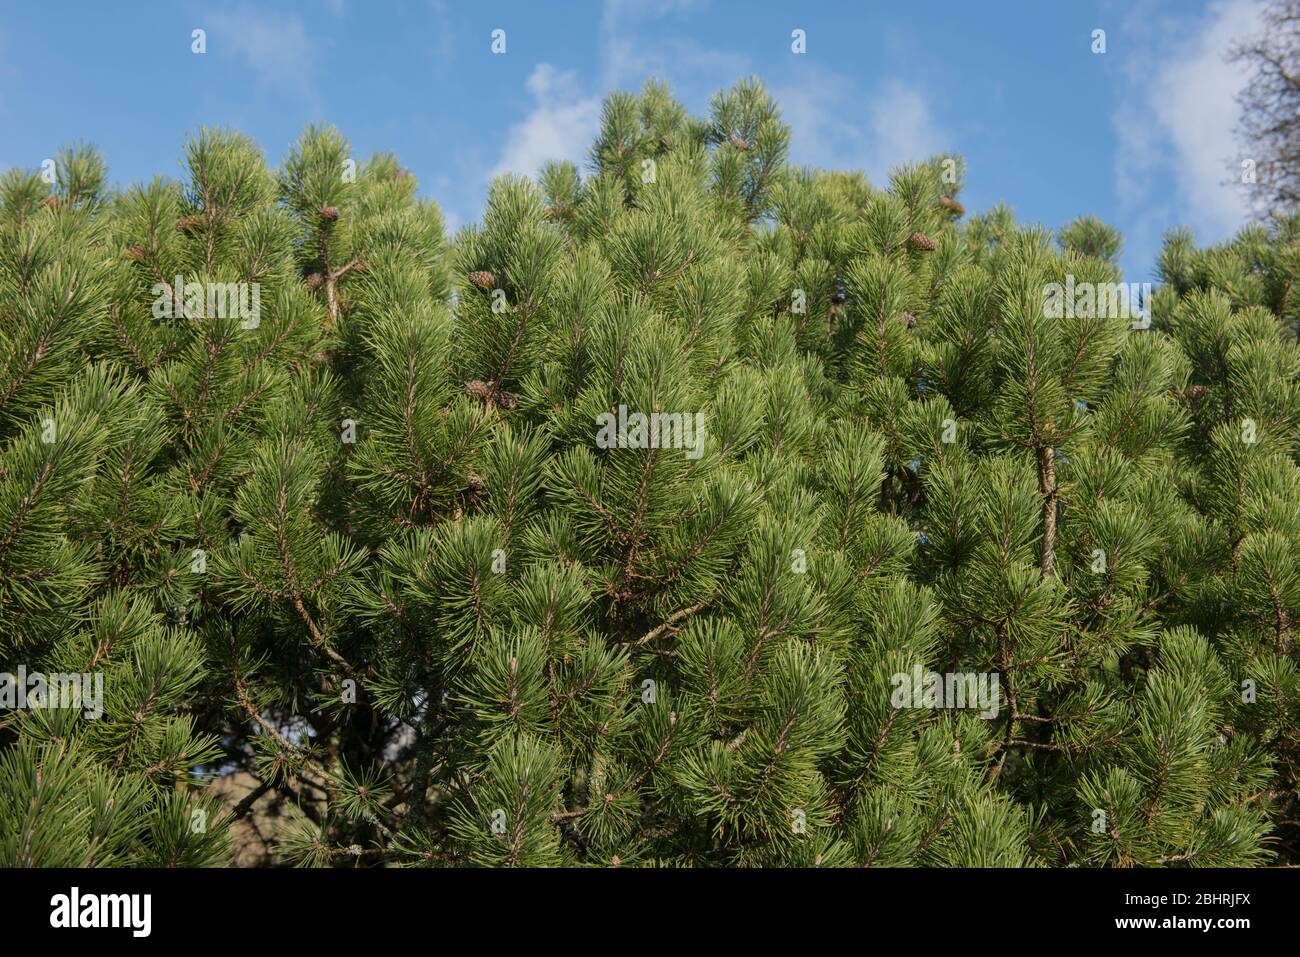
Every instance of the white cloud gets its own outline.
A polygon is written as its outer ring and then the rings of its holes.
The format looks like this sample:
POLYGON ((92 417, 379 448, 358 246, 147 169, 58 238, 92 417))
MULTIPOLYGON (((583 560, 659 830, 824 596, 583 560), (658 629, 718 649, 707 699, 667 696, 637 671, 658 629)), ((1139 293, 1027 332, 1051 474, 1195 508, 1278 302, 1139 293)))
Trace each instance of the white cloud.
POLYGON ((451 24, 451 14, 447 0, 431 0, 430 5, 435 23, 432 51, 435 55, 437 60, 445 62, 451 59, 455 50, 454 43, 456 35, 451 24))
POLYGON ((869 108, 870 126, 870 150, 867 167, 879 175, 896 165, 919 162, 927 159, 944 148, 944 138, 935 123, 925 96, 920 90, 897 79, 887 79, 873 94, 869 108))
POLYGON ((502 154, 491 175, 495 176, 510 172, 533 177, 548 160, 569 160, 581 165, 591 142, 598 133, 600 121, 600 97, 582 96, 575 73, 559 71, 548 63, 539 63, 526 82, 526 87, 536 103, 525 120, 510 128, 502 154))
POLYGON ((807 71, 799 82, 774 88, 773 93, 792 132, 791 162, 829 169, 859 169, 865 171, 873 183, 884 184, 892 167, 923 161, 948 145, 944 134, 935 120, 924 92, 896 78, 885 79, 869 94, 862 94, 847 77, 820 68, 807 71))
POLYGON ((570 160, 583 167, 591 143, 599 133, 602 95, 619 87, 638 90, 649 76, 670 81, 676 95, 689 100, 692 94, 703 102, 719 88, 731 86, 748 72, 747 60, 741 55, 705 47, 685 34, 654 30, 654 42, 646 42, 646 22, 696 9, 706 0, 605 0, 598 30, 598 91, 583 87, 574 73, 543 63, 537 65, 525 83, 534 105, 526 117, 509 129, 504 148, 490 175, 497 176, 507 172, 535 176, 547 160, 570 160))
POLYGON ((690 12, 708 4, 703 0, 605 0, 599 30, 598 53, 601 66, 601 82, 605 90, 624 88, 638 90, 647 78, 670 79, 679 96, 697 95, 705 99, 718 89, 727 88, 751 72, 748 59, 740 54, 707 47, 692 38, 686 30, 675 33, 670 26, 652 30, 644 29, 648 21, 690 12))
POLYGON ((210 14, 207 42, 209 54, 232 54, 246 62, 260 82, 307 97, 313 96, 314 48, 307 36, 303 20, 297 15, 278 15, 264 13, 250 7, 240 7, 229 11, 210 14))
MULTIPOLYGON (((801 65, 799 80, 773 86, 772 92, 793 132, 792 162, 829 168, 861 168, 876 182, 884 182, 893 166, 925 160, 948 145, 924 91, 897 78, 884 80, 867 96, 848 78, 810 63, 801 65)), ((684 34, 675 36, 667 23, 652 31, 637 28, 648 21, 687 12, 701 5, 701 0, 671 0, 657 5, 644 0, 606 0, 599 29, 600 89, 638 88, 651 75, 670 82, 675 93, 689 104, 694 99, 702 105, 719 89, 727 88, 752 71, 742 54, 704 47, 684 34)), ((526 80, 534 105, 525 119, 510 128, 502 153, 490 175, 510 172, 534 176, 546 161, 568 159, 582 165, 589 145, 599 132, 601 95, 583 89, 575 74, 542 62, 526 80)))
MULTIPOLYGON (((1242 66, 1227 62, 1224 56, 1233 43, 1259 28, 1259 8, 1253 0, 1221 0, 1210 5, 1198 29, 1189 30, 1184 22, 1174 33, 1186 38, 1164 49, 1145 47, 1140 60, 1130 61, 1125 94, 1113 119, 1117 128, 1116 187, 1121 204, 1127 207, 1149 206, 1153 185, 1159 178, 1168 177, 1174 187, 1173 209, 1149 207, 1146 217, 1189 223, 1203 242, 1218 241, 1235 231, 1248 217, 1246 197, 1228 180, 1241 151, 1233 133, 1240 113, 1235 98, 1247 79, 1242 66)), ((1137 36, 1159 35, 1144 16, 1137 36)), ((1154 221, 1139 226, 1140 232, 1154 227, 1154 221)))

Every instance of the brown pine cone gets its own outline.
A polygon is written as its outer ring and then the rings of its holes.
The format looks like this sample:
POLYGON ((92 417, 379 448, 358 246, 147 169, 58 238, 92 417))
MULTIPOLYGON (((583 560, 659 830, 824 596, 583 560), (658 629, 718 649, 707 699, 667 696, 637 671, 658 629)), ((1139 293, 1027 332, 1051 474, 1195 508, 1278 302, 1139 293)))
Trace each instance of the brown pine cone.
POLYGON ((1190 385, 1182 392, 1188 399, 1199 399, 1208 393, 1208 387, 1203 385, 1190 385))
POLYGON ((917 318, 912 312, 903 312, 903 318, 908 329, 916 328, 917 322, 917 318))
POLYGON ((486 493, 486 481, 479 475, 470 471, 467 476, 465 493, 472 502, 476 503, 482 499, 486 493))
POLYGON ((465 393, 472 398, 479 398, 492 405, 502 408, 514 408, 517 404, 517 397, 503 389, 495 380, 471 380, 464 383, 465 393))
POLYGON ((494 288, 496 284, 496 277, 492 272, 486 271, 475 271, 470 273, 468 277, 470 282, 477 287, 484 290, 494 288))
POLYGON ((129 247, 124 251, 128 257, 138 262, 143 262, 146 255, 146 250, 140 246, 134 245, 129 247))
POLYGON ((50 194, 43 197, 41 201, 46 208, 55 209, 59 209, 64 205, 64 201, 52 194, 50 194))
POLYGON ((923 251, 929 252, 935 250, 936 246, 933 240, 921 233, 917 232, 912 234, 909 240, 909 244, 914 248, 923 251))
POLYGON ((472 398, 489 399, 495 390, 494 384, 480 380, 470 380, 465 383, 465 393, 472 398))
POLYGON ((729 138, 730 145, 742 150, 749 150, 749 145, 745 139, 734 133, 732 133, 729 138))
POLYGON ((339 211, 337 207, 327 205, 323 205, 320 212, 321 218, 326 222, 335 222, 339 217, 339 211))
POLYGON ((203 222, 203 217, 198 214, 192 214, 181 219, 176 226, 177 231, 190 236, 203 222))
POLYGON ((321 288, 325 281, 325 276, 321 273, 317 272, 309 275, 305 281, 305 285, 309 290, 314 292, 321 288))
POLYGON ((940 197, 940 205, 947 209, 955 216, 960 217, 964 215, 965 211, 964 206, 954 198, 946 196, 940 197))

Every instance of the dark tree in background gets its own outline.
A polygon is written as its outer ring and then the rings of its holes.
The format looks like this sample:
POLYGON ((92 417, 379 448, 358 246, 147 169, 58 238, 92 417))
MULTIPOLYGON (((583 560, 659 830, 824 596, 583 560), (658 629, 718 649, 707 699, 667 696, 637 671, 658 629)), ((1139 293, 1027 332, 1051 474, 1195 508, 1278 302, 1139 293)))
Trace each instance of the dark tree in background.
POLYGON ((1260 32, 1236 45, 1230 54, 1232 61, 1245 63, 1251 70, 1251 81, 1238 97, 1243 111, 1238 130, 1253 151, 1255 181, 1247 184, 1254 205, 1261 214, 1294 209, 1300 199, 1300 0, 1271 0, 1264 12, 1264 25, 1260 32))

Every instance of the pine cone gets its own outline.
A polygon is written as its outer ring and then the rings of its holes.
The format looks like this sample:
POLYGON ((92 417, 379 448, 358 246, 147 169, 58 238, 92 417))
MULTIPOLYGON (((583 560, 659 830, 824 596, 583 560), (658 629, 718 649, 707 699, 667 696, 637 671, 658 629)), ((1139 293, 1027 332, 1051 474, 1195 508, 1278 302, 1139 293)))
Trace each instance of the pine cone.
POLYGON ((486 481, 479 475, 470 471, 466 479, 465 495, 470 499, 471 503, 477 503, 485 497, 486 493, 486 481))
POLYGON ((337 207, 327 205, 323 205, 320 211, 320 214, 323 221, 331 223, 337 221, 339 217, 339 211, 337 207))
POLYGON ((495 287, 496 283, 496 277, 491 271, 475 271, 470 273, 468 277, 470 282, 480 289, 487 290, 495 287))
POLYGON ((517 397, 501 388, 497 381, 471 380, 465 383, 465 393, 472 398, 479 398, 491 405, 503 408, 514 408, 517 404, 517 397))
POLYGON ((326 280, 322 273, 317 272, 309 275, 305 281, 306 288, 313 292, 319 290, 326 280))
POLYGON ((50 194, 43 197, 41 201, 46 208, 57 210, 65 205, 63 200, 52 194, 50 194))
POLYGON ((916 328, 917 322, 917 318, 912 312, 903 312, 903 318, 908 329, 916 328))
POLYGON ((177 231, 190 236, 203 223, 203 217, 198 214, 192 214, 181 219, 176 226, 177 231))
POLYGON ((486 382, 482 380, 470 380, 465 383, 465 391, 467 395, 473 398, 488 399, 492 396, 495 387, 493 383, 486 382))
POLYGON ((140 246, 134 245, 129 247, 124 251, 128 257, 138 262, 144 262, 147 250, 140 246))
POLYGON ((1203 385, 1189 385, 1182 393, 1189 399, 1199 399, 1208 393, 1208 387, 1203 385))
POLYGON ((729 141, 732 146, 742 150, 748 150, 750 145, 744 138, 739 136, 738 134, 732 133, 729 137, 729 141))
POLYGON ((942 196, 939 203, 957 217, 963 216, 965 212, 964 206, 954 198, 946 196, 942 196))
POLYGON ((936 247, 934 241, 924 234, 918 232, 912 234, 909 240, 909 244, 915 249, 928 252, 934 251, 936 247))

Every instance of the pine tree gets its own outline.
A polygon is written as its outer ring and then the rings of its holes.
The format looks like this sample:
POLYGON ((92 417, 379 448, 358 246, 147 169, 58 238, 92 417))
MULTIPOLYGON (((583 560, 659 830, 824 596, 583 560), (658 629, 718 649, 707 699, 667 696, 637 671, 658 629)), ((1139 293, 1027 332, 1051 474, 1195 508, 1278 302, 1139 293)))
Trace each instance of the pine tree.
POLYGON ((22 706, 0 715, 0 861, 28 865, 210 865, 228 861, 230 828, 264 794, 280 795, 296 818, 275 853, 296 864, 827 866, 1251 865, 1299 859, 1300 395, 1295 282, 1300 272, 1300 219, 1279 218, 1208 250, 1179 230, 1166 239, 1156 291, 1117 310, 1119 233, 1087 216, 1057 231, 1019 224, 1006 206, 966 219, 959 156, 898 168, 883 189, 859 174, 788 166, 789 127, 753 79, 715 97, 706 118, 691 117, 662 84, 608 97, 586 172, 567 162, 493 182, 481 222, 446 238, 440 213, 392 155, 358 162, 337 130, 309 127, 274 171, 249 139, 227 130, 202 130, 185 146, 184 177, 110 191, 102 159, 85 145, 61 154, 54 188, 19 170, 0 179, 0 659, 4 671, 103 676, 102 710, 22 706), (899 704, 900 678, 933 673, 996 680, 981 708, 899 704), (236 769, 259 782, 246 800, 222 804, 205 785, 236 769))

